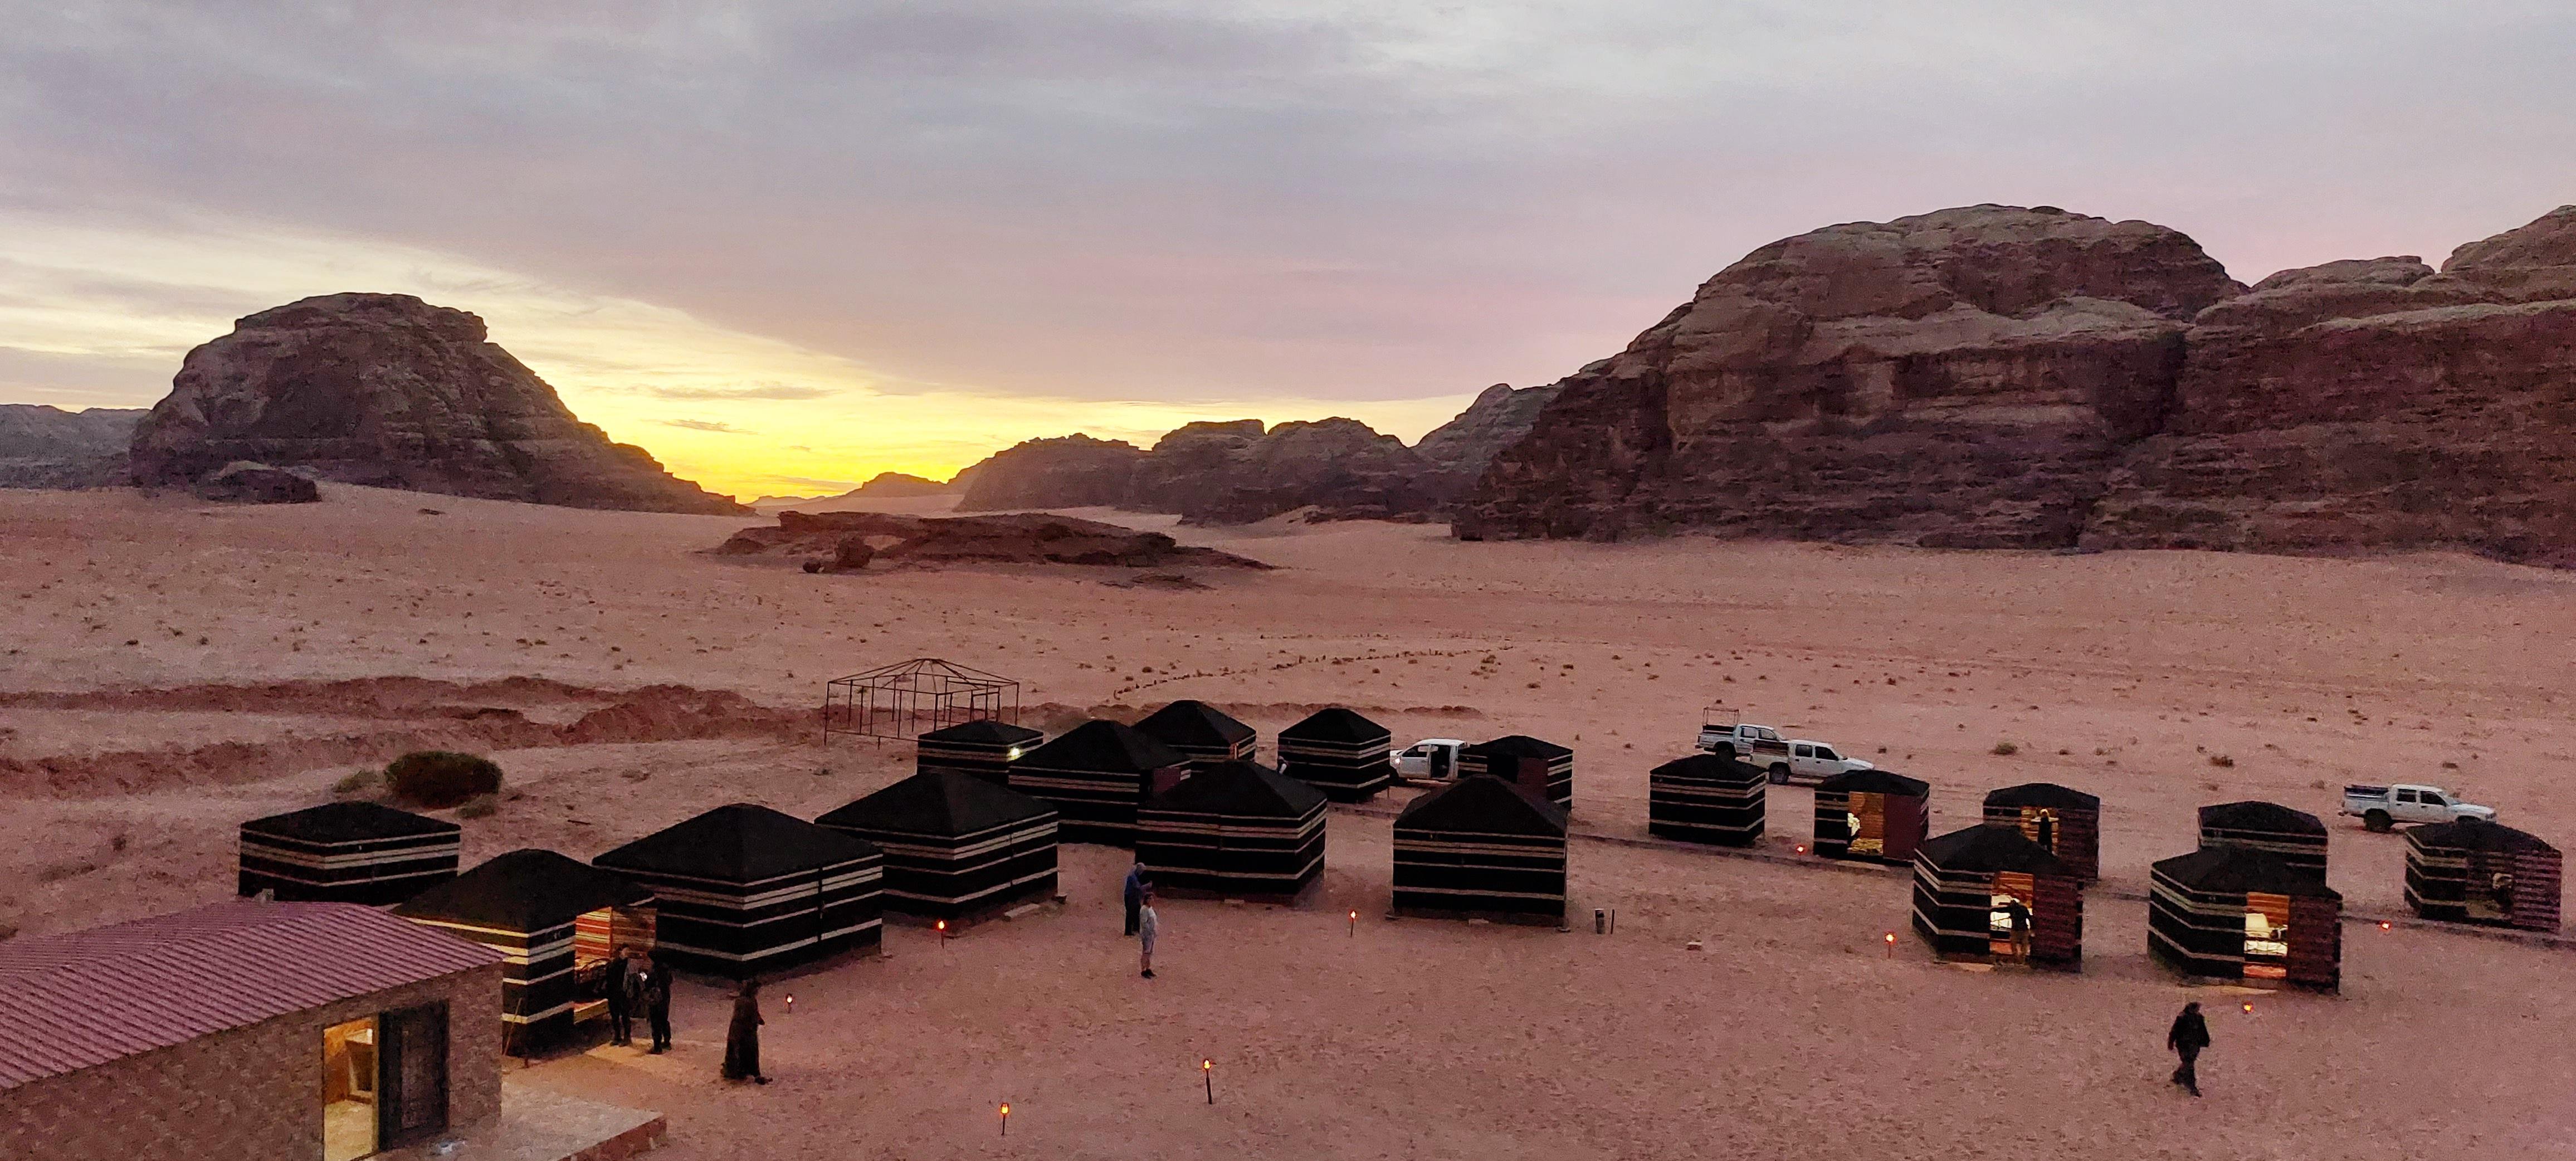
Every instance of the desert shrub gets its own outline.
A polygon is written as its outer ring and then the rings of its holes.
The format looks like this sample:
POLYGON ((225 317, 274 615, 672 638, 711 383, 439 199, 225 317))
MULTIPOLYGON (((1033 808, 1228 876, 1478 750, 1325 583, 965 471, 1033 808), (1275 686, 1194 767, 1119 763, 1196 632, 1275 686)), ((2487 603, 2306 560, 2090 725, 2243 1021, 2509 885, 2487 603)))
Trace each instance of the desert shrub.
POLYGON ((2016 743, 2009 741, 2000 741, 1992 747, 1991 753, 1998 756, 2008 756, 2018 753, 2019 747, 2016 743))
POLYGON ((479 795, 495 795, 502 785, 502 772, 496 764, 481 756, 445 751, 422 751, 404 755, 386 767, 385 776, 394 796, 408 803, 434 809, 457 806, 479 795))
POLYGON ((2214 767, 2225 768, 2233 768, 2236 764, 2231 755, 2218 754, 2208 757, 2208 764, 2214 767))
POLYGON ((494 814, 498 808, 498 795, 489 793, 472 796, 457 808, 457 815, 462 818, 482 818, 494 814))
POLYGON ((356 771, 336 781, 331 788, 334 795, 347 796, 361 795, 373 792, 381 786, 384 774, 380 771, 371 769, 356 771))

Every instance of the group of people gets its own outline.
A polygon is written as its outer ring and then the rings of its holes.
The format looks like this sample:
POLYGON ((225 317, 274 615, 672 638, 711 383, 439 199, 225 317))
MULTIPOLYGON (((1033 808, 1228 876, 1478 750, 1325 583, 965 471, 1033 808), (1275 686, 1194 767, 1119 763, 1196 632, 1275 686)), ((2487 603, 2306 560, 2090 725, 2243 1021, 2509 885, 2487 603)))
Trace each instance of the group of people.
POLYGON ((670 1004, 672 988, 671 970, 647 954, 628 947, 619 949, 610 961, 604 986, 611 1025, 611 1045, 631 1045, 634 1017, 640 1010, 647 1020, 651 1044, 649 1054, 665 1053, 671 1046, 670 1004))

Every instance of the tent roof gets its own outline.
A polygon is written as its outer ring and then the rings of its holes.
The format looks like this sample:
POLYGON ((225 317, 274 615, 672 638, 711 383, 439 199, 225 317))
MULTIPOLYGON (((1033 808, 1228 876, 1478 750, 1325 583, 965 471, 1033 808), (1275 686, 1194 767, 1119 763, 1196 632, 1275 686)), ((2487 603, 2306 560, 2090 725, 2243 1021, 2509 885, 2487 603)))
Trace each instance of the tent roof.
POLYGON ((1135 724, 1135 729, 1150 737, 1176 747, 1226 748, 1255 737, 1257 732, 1240 721, 1200 701, 1184 699, 1170 703, 1135 724))
POLYGON ((2216 893, 2254 892, 2341 899, 2341 895, 2327 886, 2321 874, 2292 865, 2269 852, 2223 843, 2154 863, 2151 870, 2192 890, 2216 893))
POLYGON ((1057 815, 1054 808, 1035 798, 993 784, 975 776, 953 771, 930 771, 913 775, 818 817, 815 822, 823 826, 895 831, 912 834, 962 835, 1057 815))
POLYGON ((1020 764, 1036 768, 1135 773, 1185 764, 1189 759, 1175 749, 1124 724, 1094 719, 1072 729, 1023 756, 1020 764))
POLYGON ((2532 834, 2490 821, 2477 819, 2460 819, 2449 822, 2413 827, 2406 833, 2410 844, 2468 850, 2511 852, 2553 852, 2557 849, 2532 834))
POLYGON ((1657 776, 1678 776, 1704 778, 1729 777, 1740 779, 1767 779, 1767 773, 1761 768, 1734 756, 1708 753, 1697 753, 1661 764, 1650 771, 1650 778, 1657 776))
POLYGON ((510 931, 531 932, 572 922, 581 914, 607 907, 647 904, 655 900, 651 891, 621 876, 589 866, 550 850, 527 848, 504 853, 445 883, 429 889, 392 910, 405 918, 442 920, 510 931))
POLYGON ((1464 778, 1411 800, 1398 817, 1396 826, 1438 830, 1471 831, 1553 837, 1566 835, 1567 813, 1517 784, 1489 775, 1477 775, 1464 778))
POLYGON ((596 857, 593 865, 617 871, 676 875, 733 883, 754 883, 856 861, 878 853, 874 846, 862 839, 761 806, 737 802, 708 811, 596 857))
POLYGON ((2200 827, 2325 835, 2326 827, 2316 816, 2273 803, 2260 801, 2241 801, 2201 807, 2198 813, 2200 827))
POLYGON ((1278 737, 1284 740, 1305 740, 1325 742, 1364 743, 1391 740, 1391 731, 1348 707, 1333 706, 1318 711, 1279 732, 1278 737))
POLYGON ((1814 789, 1819 792, 1867 793, 1890 794, 1918 797, 1928 796, 1929 783, 1880 769, 1850 771, 1830 776, 1817 783, 1814 789))
POLYGON ((2012 872, 2064 876, 2072 873, 2062 860, 2012 827, 1987 825, 1980 823, 1924 841, 1917 849, 1917 858, 1945 872, 2012 872))
POLYGON ((1516 734, 1462 747, 1462 753, 1472 753, 1490 758, 1494 757, 1558 759, 1572 756, 1572 749, 1532 737, 1516 734))
POLYGON ((1303 781, 1290 778, 1267 766, 1245 761, 1225 761, 1202 768, 1147 801, 1147 809, 1238 816, 1299 818, 1324 806, 1325 796, 1303 781))
POLYGON ((347 800, 248 821, 240 827, 244 832, 315 843, 335 843, 461 833, 459 824, 427 817, 372 802, 347 800))
POLYGON ((2100 810, 2100 798, 2053 782, 2035 782, 1994 790, 1985 797, 1984 805, 1991 807, 2036 807, 2056 809, 2100 810))
POLYGON ((1040 731, 987 718, 958 724, 919 735, 918 740, 956 744, 999 746, 1022 745, 1042 740, 1044 736, 1040 731))

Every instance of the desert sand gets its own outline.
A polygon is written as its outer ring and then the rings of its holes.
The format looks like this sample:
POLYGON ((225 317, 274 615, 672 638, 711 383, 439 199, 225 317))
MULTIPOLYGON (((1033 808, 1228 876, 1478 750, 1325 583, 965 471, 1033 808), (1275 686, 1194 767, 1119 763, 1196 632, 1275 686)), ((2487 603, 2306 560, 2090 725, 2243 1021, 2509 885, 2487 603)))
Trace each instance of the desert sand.
MULTIPOLYGON (((1575 842, 1574 908, 1617 908, 1616 935, 1385 919, 1389 850, 1382 814, 1336 809, 1322 898, 1298 910, 1168 900, 1157 981, 1140 981, 1114 912, 1123 851, 1065 848, 1065 907, 952 938, 894 926, 886 950, 772 986, 765 1088, 720 1085, 721 993, 684 987, 675 1055, 603 1048, 529 1067, 527 1083, 670 1114, 669 1158, 1053 1158, 2210 1157, 2564 1157, 2576 1148, 2569 949, 2412 925, 2348 924, 2341 997, 2191 989, 2145 956, 2146 864, 2191 848, 2197 804, 2263 797, 2329 817, 2345 780, 2444 782, 2562 846, 2576 831, 2560 774, 2576 741, 2566 710, 2576 577, 2444 554, 2327 561, 2172 551, 2063 556, 1708 542, 1458 544, 1437 525, 1271 523, 1219 532, 1094 511, 1282 566, 1272 573, 1202 573, 1203 591, 1112 586, 1123 570, 997 569, 820 576, 705 553, 753 518, 584 512, 327 485, 323 504, 236 508, 122 492, 0 492, 0 923, 35 934, 228 897, 239 821, 326 800, 341 777, 424 743, 489 750, 514 788, 495 816, 464 820, 468 862, 530 844, 583 858, 714 805, 750 800, 808 817, 909 773, 910 747, 818 738, 810 723, 826 677, 932 655, 1018 677, 1034 725, 1203 697, 1269 732, 1338 701, 1413 737, 1533 733, 1577 749, 1576 827, 1642 835, 1647 768, 1684 753, 1709 701, 1932 782, 1935 834, 1973 822, 1985 789, 2046 778, 2104 797, 2104 883, 2089 903, 2080 977, 1942 967, 1908 931, 1905 874, 1575 842), (2165 1085, 2164 1025, 2187 998, 2209 1003, 2215 1037, 2198 1102, 2165 1085), (1216 1060, 1217 1104, 1204 1103, 1199 1059, 1216 1060)), ((2402 839, 2334 819, 2332 880, 2355 915, 2401 915, 2402 839)), ((1770 845, 1807 837, 1807 791, 1773 788, 1770 845)))

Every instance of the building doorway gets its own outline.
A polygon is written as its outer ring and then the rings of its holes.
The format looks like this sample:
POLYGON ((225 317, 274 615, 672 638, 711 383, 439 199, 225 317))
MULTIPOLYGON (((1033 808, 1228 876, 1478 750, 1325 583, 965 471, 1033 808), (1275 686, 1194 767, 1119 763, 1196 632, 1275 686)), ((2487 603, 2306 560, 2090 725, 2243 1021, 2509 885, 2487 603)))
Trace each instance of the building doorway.
POLYGON ((379 1073, 377 1017, 369 1016, 325 1028, 323 1038, 323 1161, 355 1161, 378 1151, 378 1091, 379 1073))

